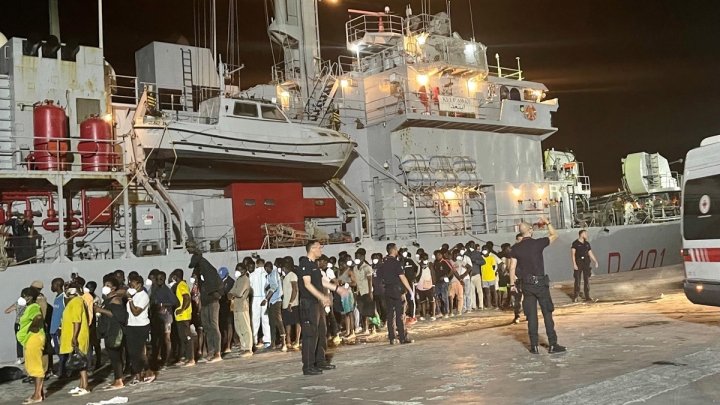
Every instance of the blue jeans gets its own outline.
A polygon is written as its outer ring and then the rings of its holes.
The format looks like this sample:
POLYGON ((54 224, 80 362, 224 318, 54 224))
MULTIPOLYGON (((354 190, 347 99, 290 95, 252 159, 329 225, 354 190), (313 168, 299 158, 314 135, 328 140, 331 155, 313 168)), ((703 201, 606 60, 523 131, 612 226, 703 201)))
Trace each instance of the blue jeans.
POLYGON ((441 315, 447 315, 449 312, 449 305, 448 290, 449 284, 441 280, 437 283, 435 287, 436 291, 436 296, 438 299, 438 303, 441 315))

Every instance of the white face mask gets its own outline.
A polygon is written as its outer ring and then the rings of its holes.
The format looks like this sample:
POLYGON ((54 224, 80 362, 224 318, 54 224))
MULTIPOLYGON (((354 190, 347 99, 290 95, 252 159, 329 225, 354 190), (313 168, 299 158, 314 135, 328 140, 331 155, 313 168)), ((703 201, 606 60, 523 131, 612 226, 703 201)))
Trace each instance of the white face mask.
POLYGON ((70 287, 72 288, 68 288, 68 290, 66 292, 66 296, 72 296, 77 294, 77 289, 74 287, 70 287))
POLYGON ((359 259, 355 259, 354 262, 356 265, 360 265, 361 264, 361 260, 359 259))
POLYGON ((457 256, 456 259, 457 261, 461 261, 462 260, 462 256, 457 256))
POLYGON ((127 291, 130 296, 134 296, 137 292, 137 290, 133 288, 129 288, 127 291))
POLYGON ((408 252, 403 252, 402 256, 406 258, 410 255, 409 254, 408 252))
POLYGON ((327 264, 326 268, 329 269, 333 268, 333 264, 331 263, 327 263, 327 264))
POLYGON ((421 255, 417 254, 415 255, 416 259, 419 259, 421 257, 419 256, 421 255))
POLYGON ((148 277, 145 282, 145 286, 149 287, 152 286, 153 282, 148 277))
POLYGON ((176 283, 175 281, 171 281, 168 285, 168 287, 172 288, 176 283))
POLYGON ((472 247, 470 247, 469 250, 471 252, 473 252, 475 249, 472 247))
POLYGON ((101 291, 103 295, 107 296, 111 291, 111 288, 107 286, 103 286, 101 291))
POLYGON ((201 274, 200 279, 201 281, 205 281, 203 274, 202 276, 201 274))
POLYGON ((483 255, 487 255, 488 253, 488 251, 487 250, 483 250, 482 253, 483 255))
POLYGON ((424 260, 422 263, 425 265, 429 264, 428 263, 428 260, 424 260))
POLYGON ((461 251, 460 249, 460 254, 463 255, 467 252, 465 251, 467 250, 463 249, 461 251))
POLYGON ((377 264, 379 261, 379 259, 375 258, 377 259, 372 259, 372 262, 373 264, 377 264))
POLYGON ((242 273, 239 271, 235 271, 235 278, 238 278, 242 276, 242 273))
POLYGON ((90 293, 90 290, 86 287, 84 287, 83 290, 84 293, 90 293))
POLYGON ((194 284, 196 280, 194 277, 190 277, 190 279, 189 279, 191 284, 194 284))
POLYGON ((353 265, 353 261, 352 260, 348 260, 347 262, 346 260, 346 264, 349 268, 350 267, 353 265))
POLYGON ((23 307, 27 305, 27 302, 25 298, 21 297, 19 297, 17 301, 17 305, 23 307))

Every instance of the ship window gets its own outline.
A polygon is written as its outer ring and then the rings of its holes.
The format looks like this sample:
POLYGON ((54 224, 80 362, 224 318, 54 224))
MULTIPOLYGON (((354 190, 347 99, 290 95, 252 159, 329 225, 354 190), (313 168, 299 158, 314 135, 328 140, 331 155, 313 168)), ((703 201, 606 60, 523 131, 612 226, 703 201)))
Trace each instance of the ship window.
POLYGON ((261 105, 261 114, 263 119, 281 121, 285 121, 285 118, 280 110, 275 106, 261 105))
POLYGON ((275 201, 272 199, 265 199, 264 201, 264 205, 267 206, 275 206, 275 201))
POLYGON ((514 100, 520 101, 521 99, 520 91, 516 88, 512 88, 510 91, 509 99, 514 100))
POLYGON ((256 200, 254 199, 245 199, 244 201, 244 205, 250 207, 251 207, 256 205, 256 200))
POLYGON ((256 118, 258 115, 257 109, 257 105, 253 103, 236 102, 233 111, 233 115, 237 116, 246 117, 251 117, 256 118))
POLYGON ((687 180, 684 189, 683 214, 683 235, 686 240, 697 240, 720 239, 720 175, 712 176, 687 180))
POLYGON ((500 98, 501 100, 508 99, 509 97, 509 89, 505 86, 501 86, 500 89, 500 98))
POLYGON ((538 101, 538 91, 533 89, 529 89, 525 88, 523 94, 523 99, 527 101, 531 101, 534 102, 538 101))

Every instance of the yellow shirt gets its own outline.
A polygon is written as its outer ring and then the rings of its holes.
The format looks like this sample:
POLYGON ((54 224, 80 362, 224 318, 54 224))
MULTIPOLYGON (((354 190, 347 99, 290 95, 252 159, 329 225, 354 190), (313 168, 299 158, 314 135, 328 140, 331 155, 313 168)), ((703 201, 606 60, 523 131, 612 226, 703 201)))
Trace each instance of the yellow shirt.
POLYGON ((489 255, 483 259, 485 259, 485 264, 481 266, 481 273, 482 281, 486 281, 488 282, 495 281, 496 277, 495 269, 496 267, 496 263, 494 257, 491 255, 489 255))
POLYGON ((180 281, 177 286, 176 293, 177 298, 180 303, 180 307, 178 309, 175 313, 175 321, 184 321, 191 320, 192 316, 192 305, 190 305, 184 310, 179 310, 182 306, 183 300, 183 295, 187 295, 190 296, 190 291, 188 286, 185 281, 180 281))
POLYGON ((68 354, 73 352, 72 340, 75 323, 80 323, 80 330, 78 336, 78 347, 81 352, 87 354, 89 345, 89 333, 88 318, 84 301, 82 297, 74 297, 67 303, 63 313, 61 324, 60 347, 60 354, 68 354))

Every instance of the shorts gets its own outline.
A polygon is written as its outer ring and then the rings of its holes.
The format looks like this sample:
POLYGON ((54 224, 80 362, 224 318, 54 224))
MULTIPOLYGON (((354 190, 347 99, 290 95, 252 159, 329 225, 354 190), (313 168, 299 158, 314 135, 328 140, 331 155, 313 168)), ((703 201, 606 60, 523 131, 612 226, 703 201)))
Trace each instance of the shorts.
POLYGON ((299 305, 292 307, 292 311, 288 311, 288 309, 282 309, 282 318, 284 326, 295 325, 300 324, 300 320, 299 313, 300 309, 299 305))
POLYGON ((494 280, 492 281, 482 281, 482 288, 492 288, 496 286, 496 281, 494 280))
POLYGON ((427 302, 433 301, 435 294, 435 288, 433 287, 427 290, 419 290, 417 291, 418 297, 420 302, 429 301, 427 302))
POLYGON ((155 313, 152 320, 153 326, 154 331, 162 331, 165 333, 170 333, 172 330, 173 316, 172 311, 165 309, 164 310, 160 310, 155 313))
POLYGON ((366 295, 359 296, 357 302, 357 307, 361 316, 370 317, 375 315, 375 305, 374 301, 370 298, 370 294, 364 294, 366 295))

